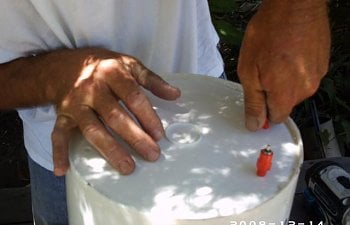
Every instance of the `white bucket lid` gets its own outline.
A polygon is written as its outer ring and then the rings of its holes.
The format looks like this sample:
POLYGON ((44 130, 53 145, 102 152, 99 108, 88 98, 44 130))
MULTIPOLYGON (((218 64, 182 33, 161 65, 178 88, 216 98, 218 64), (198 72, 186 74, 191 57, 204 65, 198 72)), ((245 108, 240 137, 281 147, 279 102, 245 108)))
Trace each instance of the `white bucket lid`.
POLYGON ((297 176, 302 159, 302 145, 298 129, 290 118, 285 124, 271 125, 269 129, 250 132, 244 127, 244 116, 243 93, 240 85, 232 82, 205 76, 180 74, 164 76, 165 80, 180 88, 182 92, 182 96, 174 102, 165 101, 148 94, 165 127, 168 138, 164 139, 159 142, 162 154, 157 162, 146 162, 136 155, 126 146, 134 156, 136 161, 136 168, 133 174, 124 177, 110 167, 102 157, 80 136, 72 141, 70 154, 71 168, 89 185, 104 196, 118 204, 133 208, 140 212, 150 213, 164 217, 169 216, 178 219, 205 219, 239 214, 262 204, 272 198, 286 186, 292 177, 297 176), (260 150, 269 144, 274 152, 272 168, 265 177, 257 177, 256 172, 256 164, 260 150))

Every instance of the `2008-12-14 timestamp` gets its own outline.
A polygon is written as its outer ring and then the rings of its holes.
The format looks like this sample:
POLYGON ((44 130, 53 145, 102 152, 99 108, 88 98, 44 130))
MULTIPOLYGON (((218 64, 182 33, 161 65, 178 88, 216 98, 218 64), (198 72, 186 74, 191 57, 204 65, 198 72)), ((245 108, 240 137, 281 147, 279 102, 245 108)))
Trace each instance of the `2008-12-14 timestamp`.
POLYGON ((303 222, 287 221, 274 222, 258 221, 230 221, 230 224, 228 225, 323 225, 325 224, 321 221, 322 222, 315 222, 311 221, 307 222, 303 222))

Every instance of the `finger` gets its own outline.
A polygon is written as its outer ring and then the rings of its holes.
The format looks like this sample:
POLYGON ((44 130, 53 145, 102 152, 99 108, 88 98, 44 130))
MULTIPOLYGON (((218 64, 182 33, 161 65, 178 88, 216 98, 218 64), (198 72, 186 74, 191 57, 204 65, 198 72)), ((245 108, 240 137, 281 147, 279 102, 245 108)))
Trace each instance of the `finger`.
POLYGON ((245 124, 248 130, 255 131, 263 127, 267 116, 266 100, 266 96, 265 92, 262 87, 259 79, 259 75, 258 71, 254 65, 254 62, 249 59, 243 52, 239 61, 238 69, 238 73, 241 83, 243 87, 244 94, 245 116, 245 124))
POLYGON ((269 120, 275 123, 280 123, 286 121, 292 111, 293 107, 297 104, 296 100, 297 96, 293 95, 293 92, 288 91, 286 87, 285 91, 279 92, 267 92, 267 103, 269 115, 269 120))
POLYGON ((110 165, 124 175, 132 173, 135 167, 135 163, 131 157, 115 140, 111 135, 106 129, 101 122, 96 116, 94 112, 88 107, 85 107, 80 114, 78 123, 81 131, 83 135, 88 141, 91 145, 95 147, 107 161, 110 165))
POLYGON ((161 139, 164 135, 164 130, 161 122, 159 118, 146 95, 143 92, 139 85, 129 72, 120 68, 118 72, 120 75, 109 78, 109 83, 110 87, 114 94, 120 98, 126 106, 135 116, 138 120, 141 125, 148 134, 155 140, 161 139))
POLYGON ((158 75, 156 74, 139 63, 132 67, 132 74, 139 84, 149 90, 155 95, 161 98, 168 100, 174 100, 180 97, 181 93, 180 89, 171 85, 168 83, 158 75))
POLYGON ((266 113, 266 103, 265 92, 260 90, 249 88, 245 88, 244 91, 245 110, 246 126, 250 131, 255 131, 263 127, 264 124, 267 116, 266 113))
MULTIPOLYGON (((116 100, 111 94, 104 95, 104 101, 97 101, 95 107, 95 111, 101 116, 104 121, 112 130, 123 138, 135 151, 146 159, 150 161, 154 161, 158 159, 160 152, 159 146, 155 142, 152 138, 141 129, 129 115, 125 110, 116 100)), ((155 126, 159 126, 157 123, 155 126)))
POLYGON ((269 118, 271 122, 277 123, 281 123, 285 121, 289 116, 293 109, 293 107, 306 98, 312 95, 317 89, 317 81, 309 81, 308 79, 304 79, 304 75, 300 76, 301 73, 298 71, 287 71, 283 69, 288 67, 284 66, 280 71, 278 68, 273 71, 270 71, 270 76, 276 78, 269 82, 269 87, 266 91, 266 100, 269 114, 269 118))
POLYGON ((76 126, 75 122, 70 118, 63 115, 58 115, 56 121, 53 131, 51 135, 52 143, 53 154, 54 170, 54 174, 57 176, 64 176, 69 167, 69 161, 68 157, 69 147, 69 142, 71 138, 72 133, 76 126))

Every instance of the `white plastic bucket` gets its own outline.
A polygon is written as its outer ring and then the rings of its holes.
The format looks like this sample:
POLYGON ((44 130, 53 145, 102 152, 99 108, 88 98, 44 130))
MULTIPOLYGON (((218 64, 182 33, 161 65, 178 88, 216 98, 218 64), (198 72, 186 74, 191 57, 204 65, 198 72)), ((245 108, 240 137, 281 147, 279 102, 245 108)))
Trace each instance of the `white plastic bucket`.
POLYGON ((247 131, 244 125, 244 116, 243 93, 239 84, 205 76, 182 74, 163 76, 167 81, 181 89, 183 96, 174 102, 168 102, 148 94, 165 128, 167 137, 159 142, 162 152, 160 159, 155 163, 146 162, 134 154, 137 168, 132 175, 122 176, 110 167, 102 157, 78 133, 72 142, 70 152, 70 169, 66 177, 69 220, 70 225, 234 225, 285 224, 288 219, 303 157, 302 143, 298 129, 290 119, 283 124, 271 125, 269 129, 252 132, 247 131), (260 150, 270 144, 274 152, 272 169, 263 177, 257 177, 256 172, 256 164, 260 150))

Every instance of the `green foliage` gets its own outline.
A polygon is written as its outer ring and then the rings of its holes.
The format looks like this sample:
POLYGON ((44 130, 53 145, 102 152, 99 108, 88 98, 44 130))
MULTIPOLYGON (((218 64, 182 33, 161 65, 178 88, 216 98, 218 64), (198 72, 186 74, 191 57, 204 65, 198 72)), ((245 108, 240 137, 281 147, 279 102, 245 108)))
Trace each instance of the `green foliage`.
POLYGON ((231 0, 208 0, 209 6, 212 13, 216 13, 220 14, 225 13, 230 13, 236 10, 237 9, 237 5, 236 5, 235 1, 231 0))
POLYGON ((215 26, 217 31, 219 35, 221 40, 230 45, 237 46, 239 46, 241 43, 243 37, 243 33, 242 32, 237 30, 232 24, 224 20, 217 19, 213 19, 214 26, 215 26))
POLYGON ((208 0, 209 5, 211 13, 212 20, 214 25, 221 40, 226 43, 233 46, 240 46, 243 36, 243 32, 237 29, 232 20, 232 14, 237 8, 237 4, 232 0, 208 0))

